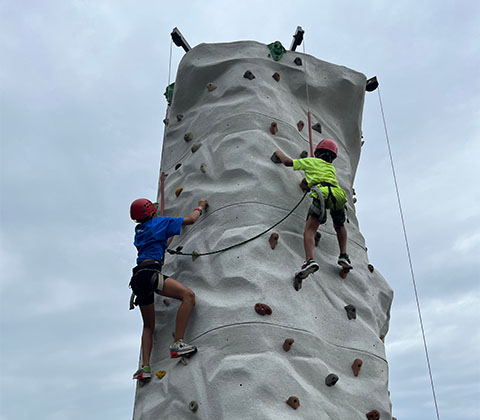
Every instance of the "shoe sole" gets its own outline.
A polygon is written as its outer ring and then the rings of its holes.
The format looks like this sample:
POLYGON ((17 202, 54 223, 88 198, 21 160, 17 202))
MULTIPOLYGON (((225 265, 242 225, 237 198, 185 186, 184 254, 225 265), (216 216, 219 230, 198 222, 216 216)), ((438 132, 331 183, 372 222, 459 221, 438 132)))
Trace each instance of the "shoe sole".
POLYGON ((170 352, 171 358, 188 357, 189 357, 194 354, 199 350, 196 347, 192 350, 188 350, 176 352, 170 352))
POLYGON ((146 376, 143 374, 138 375, 137 377, 133 377, 132 379, 137 380, 144 382, 151 380, 151 374, 150 376, 146 376))
POLYGON ((350 270, 354 267, 347 262, 343 261, 339 261, 338 263, 342 268, 350 270))
POLYGON ((303 280, 304 279, 315 272, 318 271, 319 267, 318 265, 314 266, 311 266, 306 268, 306 269, 295 274, 295 277, 303 280))

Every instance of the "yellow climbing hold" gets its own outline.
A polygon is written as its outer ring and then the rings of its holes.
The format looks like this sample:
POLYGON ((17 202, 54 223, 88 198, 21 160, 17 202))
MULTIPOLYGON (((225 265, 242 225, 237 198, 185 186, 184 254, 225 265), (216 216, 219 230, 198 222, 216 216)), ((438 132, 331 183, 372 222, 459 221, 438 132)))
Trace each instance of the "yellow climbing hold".
POLYGON ((181 193, 183 190, 183 188, 181 187, 177 188, 175 191, 175 195, 178 197, 181 193))
POLYGON ((166 374, 166 371, 161 370, 156 372, 156 376, 161 380, 166 374))

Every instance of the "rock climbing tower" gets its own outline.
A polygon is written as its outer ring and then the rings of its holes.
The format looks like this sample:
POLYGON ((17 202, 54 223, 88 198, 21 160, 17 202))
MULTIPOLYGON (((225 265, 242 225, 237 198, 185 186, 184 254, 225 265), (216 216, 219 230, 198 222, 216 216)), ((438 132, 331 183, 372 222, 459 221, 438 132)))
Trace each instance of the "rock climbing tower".
POLYGON ((361 149, 361 122, 366 83, 365 75, 344 67, 325 62, 308 55, 250 41, 218 44, 201 44, 187 52, 180 63, 174 88, 169 89, 171 103, 168 112, 161 170, 163 174, 158 201, 164 196, 165 216, 187 216, 202 198, 208 198, 211 207, 195 225, 184 228, 183 233, 175 238, 170 247, 186 253, 215 251, 242 242, 269 228, 288 214, 302 198, 303 192, 299 185, 304 174, 271 162, 270 156, 278 148, 294 159, 310 153, 308 111, 310 111, 314 146, 323 138, 333 138, 339 144, 339 156, 334 162, 340 184, 348 195, 348 251, 355 267, 344 279, 339 275, 337 238, 330 218, 320 228, 321 238, 314 252, 321 269, 305 280, 300 291, 293 289, 293 276, 304 260, 303 231, 310 200, 308 196, 289 217, 271 231, 255 240, 223 252, 197 257, 166 254, 164 273, 176 278, 196 292, 196 302, 185 340, 199 347, 198 353, 183 363, 168 356, 178 302, 156 296, 156 326, 151 364, 153 371, 165 371, 153 377, 150 383, 137 387, 133 419, 137 420, 178 419, 316 419, 391 419, 391 407, 388 393, 388 368, 383 341, 388 329, 392 290, 369 262, 364 239, 359 230, 354 208, 353 183, 361 149))

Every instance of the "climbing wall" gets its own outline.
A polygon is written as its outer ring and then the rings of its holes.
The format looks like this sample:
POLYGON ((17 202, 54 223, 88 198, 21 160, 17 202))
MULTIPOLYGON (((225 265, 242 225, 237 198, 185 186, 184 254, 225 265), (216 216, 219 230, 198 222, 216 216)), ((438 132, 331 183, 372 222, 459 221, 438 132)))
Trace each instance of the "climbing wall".
POLYGON ((303 262, 303 231, 309 202, 308 198, 282 223, 272 231, 280 235, 274 250, 268 242, 271 232, 249 243, 222 253, 193 259, 187 256, 166 256, 164 273, 176 278, 196 292, 196 302, 185 340, 198 346, 199 352, 190 358, 187 365, 169 355, 178 301, 156 297, 156 326, 151 364, 153 371, 165 371, 166 375, 136 389, 134 419, 333 419, 392 418, 388 389, 388 367, 383 340, 388 329, 392 291, 383 278, 369 263, 364 239, 359 230, 352 197, 353 183, 361 148, 361 122, 366 80, 364 74, 296 52, 286 52, 278 61, 274 60, 267 45, 251 41, 220 44, 201 44, 186 54, 179 66, 173 98, 168 114, 162 164, 165 174, 165 216, 187 216, 202 198, 208 198, 210 210, 172 242, 171 248, 183 247, 183 252, 216 250, 241 242, 266 229, 289 213, 304 194, 299 186, 304 174, 272 162, 271 155, 278 148, 294 159, 309 149, 307 117, 308 101, 313 123, 321 132, 313 131, 314 144, 326 137, 338 141, 340 154, 335 163, 340 184, 348 195, 348 250, 355 268, 344 280, 339 275, 337 239, 330 219, 320 228, 321 239, 315 251, 320 270, 306 279, 298 293, 293 287, 293 275, 303 262), (266 315, 258 303, 268 305, 266 315))

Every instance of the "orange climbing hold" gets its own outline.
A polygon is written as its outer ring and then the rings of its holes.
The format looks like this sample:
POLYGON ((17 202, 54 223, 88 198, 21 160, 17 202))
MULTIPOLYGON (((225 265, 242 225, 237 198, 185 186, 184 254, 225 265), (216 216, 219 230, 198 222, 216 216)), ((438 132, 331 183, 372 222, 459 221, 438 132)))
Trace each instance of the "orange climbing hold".
POLYGON ((270 128, 270 132, 275 135, 278 131, 278 127, 276 122, 272 122, 270 128))
POLYGON ((184 188, 180 187, 176 189, 175 192, 176 197, 178 197, 181 193, 183 190, 183 189, 184 188))
POLYGON ((156 375, 160 380, 166 375, 166 371, 160 370, 162 371, 158 371, 157 370, 156 375))
POLYGON ((275 248, 278 242, 279 236, 279 234, 277 233, 272 233, 269 239, 269 242, 272 249, 276 249, 275 248))
POLYGON ((290 396, 286 402, 287 404, 294 409, 296 409, 300 406, 300 402, 298 397, 294 396, 290 396))

